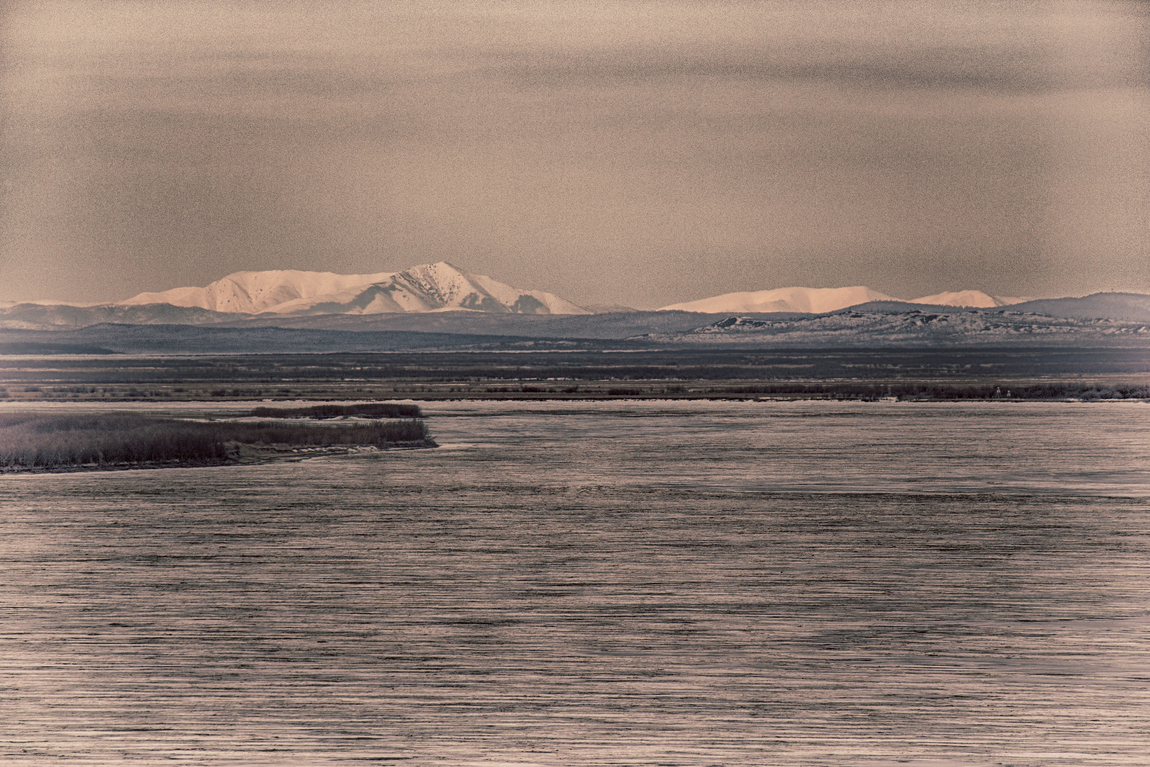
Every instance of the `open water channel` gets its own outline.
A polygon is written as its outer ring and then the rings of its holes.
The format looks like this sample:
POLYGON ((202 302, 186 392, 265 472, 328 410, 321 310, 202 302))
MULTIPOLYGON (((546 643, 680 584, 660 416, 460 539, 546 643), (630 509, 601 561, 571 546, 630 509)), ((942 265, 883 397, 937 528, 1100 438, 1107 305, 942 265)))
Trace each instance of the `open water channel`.
POLYGON ((423 406, 441 447, 238 467, 0 476, 0 764, 276 764, 356 763, 486 765, 1146 765, 1150 755, 1150 405, 1139 403, 954 403, 458 402, 423 406))

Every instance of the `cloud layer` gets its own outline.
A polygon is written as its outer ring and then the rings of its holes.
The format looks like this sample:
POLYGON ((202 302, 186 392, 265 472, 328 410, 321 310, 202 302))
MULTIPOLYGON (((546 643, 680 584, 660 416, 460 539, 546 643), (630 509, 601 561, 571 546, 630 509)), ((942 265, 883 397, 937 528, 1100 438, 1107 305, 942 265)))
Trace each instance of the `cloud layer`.
POLYGON ((674 2, 340 3, 16 3, 3 10, 0 254, 6 297, 102 300, 212 280, 237 269, 298 268, 354 273, 387 271, 444 258, 476 272, 587 303, 629 302, 649 307, 737 290, 863 284, 899 296, 975 287, 995 294, 1048 295, 1115 289, 1150 291, 1150 118, 1146 6, 1132 3, 720 3, 674 2))

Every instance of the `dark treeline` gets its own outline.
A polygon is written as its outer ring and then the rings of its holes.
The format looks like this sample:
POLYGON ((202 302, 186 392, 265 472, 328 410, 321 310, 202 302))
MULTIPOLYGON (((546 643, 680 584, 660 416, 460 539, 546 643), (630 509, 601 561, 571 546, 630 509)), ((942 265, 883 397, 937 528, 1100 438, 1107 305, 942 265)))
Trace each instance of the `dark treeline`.
POLYGON ((964 385, 932 382, 928 383, 898 383, 882 385, 852 382, 848 383, 792 383, 728 387, 732 394, 793 395, 812 395, 830 398, 871 400, 887 397, 915 400, 983 400, 1006 399, 1037 400, 1069 400, 1150 399, 1150 386, 1138 385, 1121 385, 1109 386, 1065 383, 964 385))
POLYGON ((276 355, 132 358, 100 357, 63 361, 59 358, 0 360, 0 375, 9 387, 23 385, 105 385, 110 383, 139 385, 220 382, 232 387, 270 387, 308 381, 363 381, 396 380, 452 381, 571 380, 575 381, 688 380, 730 380, 765 381, 853 379, 857 380, 1019 378, 1144 374, 1150 369, 1150 349, 1080 349, 981 348, 975 349, 712 349, 666 351, 513 353, 414 353, 276 355))
POLYGON ((479 391, 516 398, 542 397, 583 399, 603 397, 624 398, 722 399, 726 398, 751 399, 765 397, 827 399, 872 401, 887 398, 933 401, 1014 399, 1019 400, 1081 400, 1150 399, 1150 385, 1111 385, 1060 383, 1029 384, 1014 382, 993 382, 985 384, 968 384, 953 382, 910 382, 876 383, 857 381, 824 383, 815 381, 746 384, 737 382, 679 384, 669 385, 656 381, 646 381, 627 386, 591 387, 576 385, 541 386, 533 384, 514 386, 489 386, 479 391))
POLYGON ((254 408, 250 413, 251 417, 268 418, 293 418, 326 419, 353 416, 372 418, 419 418, 423 416, 418 405, 394 403, 368 403, 342 406, 329 404, 295 408, 282 408, 260 407, 254 408))
POLYGON ((338 426, 228 421, 201 422, 151 417, 137 414, 46 416, 44 415, 0 415, 0 470, 59 469, 90 467, 177 465, 219 465, 237 462, 239 445, 283 445, 312 447, 365 445, 379 447, 402 445, 434 446, 424 423, 415 419, 363 424, 342 424, 338 426))

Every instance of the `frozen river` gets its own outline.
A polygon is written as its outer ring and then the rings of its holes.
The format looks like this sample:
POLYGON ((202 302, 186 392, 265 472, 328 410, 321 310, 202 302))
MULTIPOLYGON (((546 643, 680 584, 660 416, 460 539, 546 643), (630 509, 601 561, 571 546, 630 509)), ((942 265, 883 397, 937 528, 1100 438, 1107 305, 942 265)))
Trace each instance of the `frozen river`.
POLYGON ((1145 765, 1150 751, 1150 405, 1138 403, 456 403, 424 405, 440 448, 236 467, 0 477, 0 764, 325 764, 338 762, 473 765, 1145 765))

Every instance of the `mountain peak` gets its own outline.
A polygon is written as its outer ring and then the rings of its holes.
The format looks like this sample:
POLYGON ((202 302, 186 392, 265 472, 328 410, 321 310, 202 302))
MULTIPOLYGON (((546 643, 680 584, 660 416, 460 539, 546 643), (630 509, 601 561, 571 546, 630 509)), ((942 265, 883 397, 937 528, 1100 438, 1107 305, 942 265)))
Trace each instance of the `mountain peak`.
POLYGON ((403 281, 429 296, 433 297, 446 307, 452 305, 458 297, 474 289, 472 277, 458 267, 445 261, 433 263, 414 266, 396 274, 394 279, 403 281))

